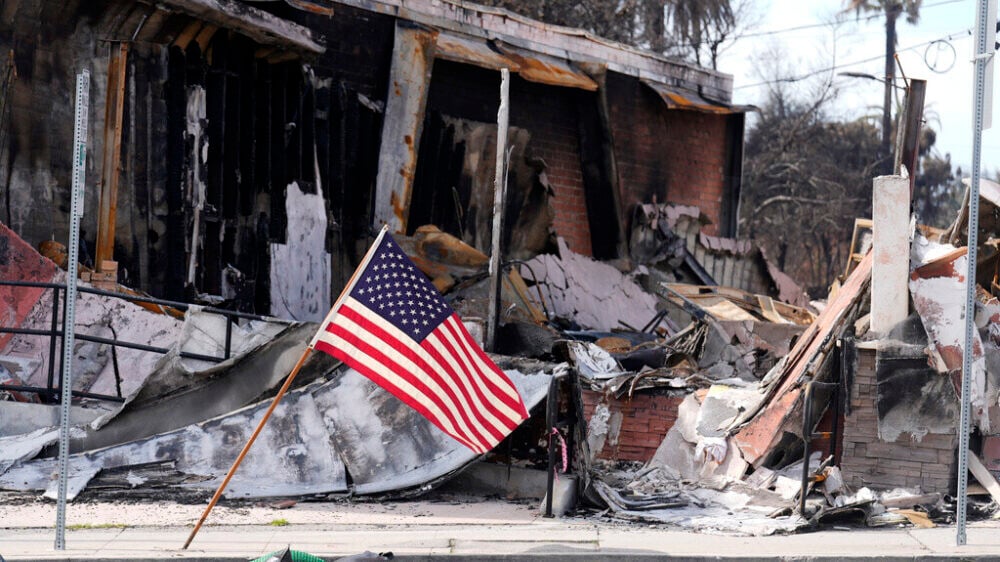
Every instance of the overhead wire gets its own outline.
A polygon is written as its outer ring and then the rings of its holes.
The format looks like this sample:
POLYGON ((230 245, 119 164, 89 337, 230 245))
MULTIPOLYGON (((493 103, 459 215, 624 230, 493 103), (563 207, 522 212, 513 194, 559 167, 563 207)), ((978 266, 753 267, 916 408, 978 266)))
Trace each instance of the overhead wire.
MULTIPOLYGON (((804 30, 838 25, 851 22, 847 19, 834 21, 804 24, 786 28, 746 33, 733 38, 734 41, 739 39, 775 35, 804 30)), ((711 39, 701 41, 675 43, 668 46, 672 48, 681 47, 698 47, 712 43, 711 39)), ((926 4, 921 6, 921 10, 962 2, 966 0, 942 0, 942 1, 926 4)), ((866 16, 855 18, 855 22, 862 21, 866 22, 884 17, 884 13, 875 13, 866 16)))
MULTIPOLYGON (((780 78, 749 84, 734 87, 734 90, 761 86, 780 83, 792 83, 801 81, 822 74, 843 68, 871 62, 879 61, 885 59, 884 55, 877 56, 851 62, 833 65, 828 67, 812 71, 802 75, 791 77, 780 78)), ((914 50, 919 48, 924 47, 939 41, 952 41, 959 38, 971 36, 971 29, 965 29, 965 30, 952 33, 948 35, 899 49, 896 50, 897 53, 914 50)))
MULTIPOLYGON (((755 37, 773 35, 802 30, 829 26, 844 23, 848 23, 848 19, 832 22, 807 24, 786 28, 757 32, 753 32, 741 35, 740 38, 755 37)), ((942 0, 944 1, 927 4, 920 7, 921 10, 961 2, 965 0, 942 0)), ((885 15, 881 13, 876 13, 866 16, 857 18, 855 21, 868 21, 881 18, 885 15)))

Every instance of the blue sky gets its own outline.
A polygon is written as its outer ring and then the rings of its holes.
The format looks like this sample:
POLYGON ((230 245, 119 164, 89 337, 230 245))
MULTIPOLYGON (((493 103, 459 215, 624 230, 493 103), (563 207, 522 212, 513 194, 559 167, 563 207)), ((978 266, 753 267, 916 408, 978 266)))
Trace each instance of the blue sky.
MULTIPOLYGON (((841 72, 864 73, 880 78, 884 77, 884 17, 856 19, 853 13, 843 14, 843 0, 753 0, 758 24, 745 33, 752 34, 733 43, 720 59, 719 70, 734 75, 734 102, 760 104, 766 98, 767 86, 758 83, 775 76, 796 78, 817 71, 815 76, 794 83, 793 88, 806 95, 816 91, 824 82, 832 79, 837 94, 829 110, 834 117, 853 118, 869 115, 880 116, 883 92, 881 83, 869 79, 841 76, 841 72), (828 24, 771 34, 765 32, 815 24, 828 24), (774 66, 773 60, 779 60, 777 71, 774 66)), ((953 163, 961 164, 966 176, 972 159, 973 37, 968 33, 974 26, 978 0, 925 0, 919 22, 911 25, 901 18, 897 25, 898 45, 902 67, 907 76, 928 80, 925 115, 938 133, 937 148, 942 154, 951 153, 953 163), (951 69, 941 73, 931 70, 924 59, 935 60, 942 69, 953 59, 951 69), (935 40, 948 38, 946 43, 927 44, 935 40)), ((983 134, 983 167, 990 171, 1000 168, 1000 106, 995 111, 997 126, 983 134)))

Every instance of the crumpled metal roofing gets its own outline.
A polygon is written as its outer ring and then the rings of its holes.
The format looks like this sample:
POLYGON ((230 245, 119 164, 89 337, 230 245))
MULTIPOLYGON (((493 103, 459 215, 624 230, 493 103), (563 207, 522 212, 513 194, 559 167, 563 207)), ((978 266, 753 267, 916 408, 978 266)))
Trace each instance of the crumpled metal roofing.
POLYGON ((743 113, 757 110, 754 106, 731 105, 708 99, 698 93, 643 78, 641 82, 657 93, 669 108, 695 111, 714 114, 726 114, 743 113))

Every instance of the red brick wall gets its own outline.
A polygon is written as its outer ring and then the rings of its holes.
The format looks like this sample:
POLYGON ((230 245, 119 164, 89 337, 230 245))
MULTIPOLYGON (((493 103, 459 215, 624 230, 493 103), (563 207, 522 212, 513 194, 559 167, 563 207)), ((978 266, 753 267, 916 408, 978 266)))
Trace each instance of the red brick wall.
POLYGON ((616 433, 610 432, 603 448, 598 454, 597 458, 616 461, 637 461, 646 462, 650 460, 677 418, 677 410, 684 397, 680 396, 641 393, 620 400, 602 393, 584 389, 583 396, 585 418, 589 421, 598 405, 603 402, 607 405, 612 415, 621 414, 622 420, 620 431, 616 433))
POLYGON ((707 234, 718 234, 726 185, 726 116, 683 110, 669 110, 657 95, 637 79, 610 72, 607 79, 609 110, 624 220, 628 225, 634 204, 651 202, 654 195, 658 201, 698 206, 713 222, 704 229, 707 234))
MULTIPOLYGON (((544 159, 547 165, 546 174, 555 194, 552 204, 554 209, 554 226, 557 234, 565 239, 569 248, 575 252, 586 255, 592 255, 591 237, 589 225, 581 171, 578 132, 575 121, 569 121, 565 119, 569 115, 560 115, 547 125, 537 129, 532 129, 532 143, 536 155, 544 159)), ((555 116, 553 109, 543 105, 542 114, 550 118, 555 116)))
POLYGON ((713 221, 703 229, 709 234, 719 234, 725 185, 726 145, 726 117, 692 111, 668 110, 666 114, 667 129, 663 139, 665 155, 670 169, 670 178, 667 190, 667 199, 673 203, 698 206, 713 221))

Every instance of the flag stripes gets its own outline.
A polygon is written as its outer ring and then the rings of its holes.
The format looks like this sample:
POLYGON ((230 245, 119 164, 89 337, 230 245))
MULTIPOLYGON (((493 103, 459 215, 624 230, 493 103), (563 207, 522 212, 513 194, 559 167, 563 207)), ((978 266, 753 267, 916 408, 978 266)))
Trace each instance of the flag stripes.
POLYGON ((457 320, 454 316, 444 322, 439 330, 433 332, 425 339, 423 347, 440 356, 440 361, 449 371, 452 376, 459 377, 466 384, 472 387, 479 396, 483 398, 489 396, 494 399, 487 401, 487 413, 503 416, 508 419, 524 419, 525 415, 521 415, 521 411, 516 410, 516 404, 512 405, 509 400, 505 400, 505 395, 494 392, 489 387, 496 387, 496 383, 488 384, 483 380, 494 374, 489 367, 473 365, 472 360, 461 344, 461 338, 455 337, 452 326, 457 320), (485 375, 468 377, 467 373, 477 373, 485 375))
POLYGON ((425 379, 431 388, 429 397, 449 398, 448 411, 452 412, 472 427, 462 433, 467 436, 478 435, 471 440, 488 442, 494 439, 501 439, 510 429, 498 427, 491 431, 487 426, 486 430, 493 434, 492 438, 485 435, 471 420, 476 419, 475 410, 486 408, 481 399, 470 406, 470 400, 466 387, 458 386, 461 398, 456 397, 452 384, 441 376, 446 371, 418 345, 403 334, 391 324, 366 309, 363 304, 348 298, 341 310, 341 317, 330 324, 328 330, 347 339, 354 337, 368 342, 369 338, 360 336, 367 333, 374 337, 374 345, 388 346, 388 355, 396 355, 394 363, 404 370, 400 373, 409 374, 418 379, 425 379), (456 401, 462 405, 461 409, 454 408, 456 401))
POLYGON ((342 359, 426 417, 437 427, 477 453, 488 452, 528 416, 524 406, 509 380, 477 346, 454 312, 419 344, 393 324, 349 295, 337 312, 320 331, 314 341, 314 347, 342 359))

